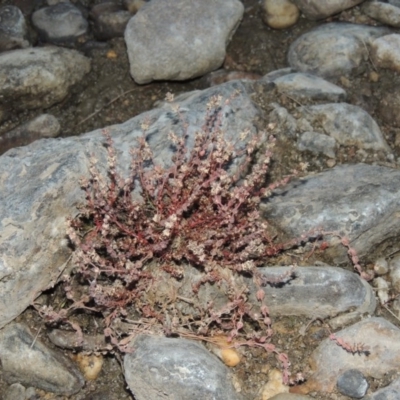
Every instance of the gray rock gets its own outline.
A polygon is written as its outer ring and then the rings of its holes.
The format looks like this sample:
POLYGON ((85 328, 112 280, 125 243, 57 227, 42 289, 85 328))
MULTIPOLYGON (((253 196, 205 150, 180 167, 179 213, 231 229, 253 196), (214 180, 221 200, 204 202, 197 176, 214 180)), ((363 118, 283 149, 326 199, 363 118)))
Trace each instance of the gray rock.
POLYGON ((25 395, 26 391, 25 387, 18 383, 16 383, 9 386, 9 387, 4 394, 3 400, 25 400, 27 399, 25 395))
POLYGON ((382 68, 387 68, 395 71, 400 73, 400 52, 399 48, 400 44, 400 34, 392 34, 390 35, 386 35, 373 41, 371 44, 371 56, 375 66, 377 67, 382 68))
POLYGON ((3 109, 13 108, 19 110, 42 108, 47 108, 63 100, 67 95, 71 87, 79 82, 90 69, 90 60, 74 50, 65 49, 56 47, 37 48, 16 50, 0 54, 0 114, 3 109))
POLYGON ((25 48, 29 46, 29 42, 27 39, 27 34, 28 34, 26 22, 24 16, 19 8, 9 5, 0 8, 0 52, 3 51, 19 48, 25 48))
MULTIPOLYGON (((375 252, 386 243, 392 240, 395 245, 392 250, 396 252, 400 228, 397 222, 397 217, 400 205, 400 171, 380 166, 359 164, 355 165, 341 165, 330 170, 294 181, 283 189, 279 190, 265 203, 261 205, 267 220, 279 226, 291 237, 299 237, 303 234, 312 236, 316 229, 325 232, 337 232, 349 239, 352 247, 356 249, 360 257, 370 255, 371 251, 375 252)), ((331 256, 334 262, 341 262, 348 260, 345 249, 339 244, 339 240, 332 238, 330 242, 332 247, 325 251, 326 256, 331 256)))
POLYGON ((59 353, 48 348, 30 332, 28 328, 20 324, 11 324, 0 331, 0 355, 2 374, 5 380, 10 383, 20 383, 26 386, 32 386, 58 394, 69 395, 76 393, 84 386, 84 380, 77 368, 68 358, 59 353))
POLYGON ((143 6, 137 14, 129 21, 125 33, 125 39, 127 47, 130 65, 130 72, 134 80, 140 84, 147 83, 153 80, 185 80, 200 76, 221 66, 225 58, 226 48, 242 17, 244 9, 243 4, 237 0, 205 0, 200 2, 195 0, 153 0, 143 6))
POLYGON ((42 114, 32 120, 4 134, 0 135, 0 155, 11 148, 28 144, 38 139, 43 138, 56 137, 59 133, 61 128, 57 118, 50 114, 42 114))
POLYGON ((94 33, 97 39, 102 40, 108 40, 112 38, 123 37, 126 26, 132 15, 129 11, 123 9, 115 3, 109 2, 94 5, 91 10, 90 15, 94 22, 94 33))
POLYGON ((338 377, 337 384, 338 391, 344 395, 355 398, 363 398, 368 390, 369 385, 365 377, 359 370, 355 369, 347 370, 338 377))
MULTIPOLYGON (((355 313, 361 314, 366 313, 371 314, 375 311, 376 303, 374 293, 371 287, 362 280, 354 273, 341 268, 329 267, 300 267, 294 270, 293 279, 286 284, 275 287, 265 286, 265 299, 271 314, 276 316, 289 315, 305 315, 311 318, 317 316, 322 318, 331 317, 354 308, 355 313)), ((275 278, 284 275, 290 267, 272 267, 270 268, 260 268, 261 272, 268 277, 275 278)), ((254 289, 249 298, 257 305, 254 289)))
POLYGON ((353 325, 334 334, 337 339, 345 341, 350 346, 358 347, 362 350, 357 354, 347 351, 342 347, 338 345, 336 341, 328 338, 324 340, 312 354, 310 362, 313 372, 305 384, 299 386, 298 392, 307 393, 311 391, 328 392, 332 392, 335 388, 338 377, 345 371, 351 369, 357 369, 367 377, 372 377, 376 379, 380 379, 391 370, 397 370, 400 360, 400 330, 395 326, 383 318, 374 317, 372 318, 367 318, 353 325))
POLYGON ((123 4, 124 6, 130 13, 135 14, 145 3, 149 1, 150 0, 123 0, 123 4))
POLYGON ((396 379, 389 385, 385 387, 378 390, 374 393, 365 397, 364 400, 398 400, 400 397, 400 379, 396 379))
POLYGON ((314 19, 322 19, 338 13, 342 11, 352 7, 362 2, 364 0, 293 0, 293 1, 307 18, 314 19))
POLYGON ((74 45, 81 36, 85 35, 88 29, 88 23, 82 14, 80 10, 70 3, 59 3, 52 6, 42 8, 34 12, 32 16, 32 23, 37 30, 42 41, 55 44, 74 45))
POLYGON ((391 32, 388 28, 382 27, 376 27, 346 23, 329 23, 320 26, 302 35, 291 44, 288 54, 288 60, 290 67, 300 72, 307 72, 319 76, 327 78, 338 78, 343 75, 348 76, 354 74, 358 74, 364 71, 365 67, 364 61, 368 59, 368 46, 374 39, 391 32))
POLYGON ((370 115, 360 107, 344 103, 333 103, 331 104, 324 104, 312 106, 307 106, 300 108, 303 117, 310 122, 313 127, 321 127, 324 133, 334 138, 340 144, 346 146, 355 146, 366 149, 381 150, 390 153, 391 151, 384 139, 378 125, 370 115))
POLYGON ((377 1, 366 1, 362 6, 362 11, 370 17, 382 23, 396 28, 400 28, 400 8, 387 2, 377 1))
POLYGON ((284 75, 273 80, 279 92, 284 93, 300 101, 304 99, 317 100, 323 100, 335 102, 346 100, 347 95, 345 90, 323 79, 313 75, 304 73, 292 73, 290 74, 284 75))
MULTIPOLYGON (((269 119, 270 123, 277 124, 274 133, 277 134, 281 134, 286 136, 290 138, 295 138, 298 127, 297 123, 294 117, 290 114, 286 108, 282 107, 278 103, 273 103, 269 105, 273 108, 269 115, 269 119)), ((311 125, 309 129, 312 129, 311 125)))
POLYGON ((267 83, 275 81, 276 79, 292 73, 294 72, 292 68, 280 68, 282 69, 275 70, 268 73, 262 77, 262 81, 267 83))
POLYGON ((242 398, 235 390, 228 368, 200 344, 196 342, 183 339, 175 339, 142 335, 136 338, 132 343, 133 352, 126 355, 124 359, 125 378, 130 389, 137 400, 159 400, 163 399, 176 400, 196 400, 200 399, 209 400, 233 400, 242 398))
POLYGON ((336 143, 335 139, 329 136, 322 134, 314 132, 304 132, 300 137, 297 143, 297 148, 301 151, 309 151, 315 154, 323 154, 331 158, 335 158, 336 143))
MULTIPOLYGON (((66 227, 66 217, 76 215, 77 211, 76 206, 84 202, 84 194, 79 185, 80 176, 88 176, 89 157, 94 153, 99 160, 100 168, 103 172, 106 164, 106 154, 103 145, 102 130, 97 130, 81 137, 39 140, 27 146, 10 150, 0 157, 0 278, 0 328, 12 320, 28 306, 44 289, 53 285, 61 274, 70 255, 70 250, 65 239, 66 227)), ((204 123, 207 112, 207 103, 212 95, 220 95, 224 98, 231 98, 230 104, 225 106, 227 116, 221 128, 231 137, 248 128, 252 134, 256 131, 253 122, 259 112, 252 102, 244 84, 236 80, 226 84, 203 91, 185 94, 186 100, 181 101, 182 117, 188 124, 188 145, 193 146, 194 134, 204 123)), ((171 159, 172 153, 167 136, 171 130, 179 134, 183 132, 182 122, 173 111, 169 103, 160 108, 150 111, 119 125, 114 125, 108 128, 114 140, 118 155, 119 164, 127 173, 131 158, 129 151, 130 147, 135 145, 135 138, 142 135, 141 124, 146 120, 150 121, 148 137, 158 162, 164 163, 171 159)))

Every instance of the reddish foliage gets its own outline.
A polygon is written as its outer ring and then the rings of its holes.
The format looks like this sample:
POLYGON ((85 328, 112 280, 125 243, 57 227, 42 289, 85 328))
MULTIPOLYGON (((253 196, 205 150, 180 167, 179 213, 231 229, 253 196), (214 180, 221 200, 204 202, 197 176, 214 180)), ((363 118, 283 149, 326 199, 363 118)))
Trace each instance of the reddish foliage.
MULTIPOLYGON (((105 334, 112 344, 124 351, 128 335, 144 331, 160 331, 168 335, 209 336, 223 332, 230 338, 241 337, 246 345, 257 345, 276 353, 285 370, 285 376, 288 380, 288 360, 269 341, 272 334, 271 323, 264 300, 263 287, 269 283, 256 268, 284 249, 284 244, 276 243, 268 223, 259 216, 258 205, 261 198, 269 195, 273 189, 285 184, 289 178, 267 185, 266 178, 272 153, 273 137, 263 144, 264 150, 260 150, 261 136, 249 137, 244 147, 229 141, 221 130, 224 102, 219 98, 213 98, 208 107, 208 114, 202 130, 196 133, 193 149, 188 150, 185 136, 168 135, 175 150, 171 166, 165 167, 156 163, 146 139, 147 126, 143 125, 144 135, 138 141, 138 147, 133 149, 130 175, 125 179, 116 171, 117 156, 110 135, 106 133, 106 143, 108 158, 108 178, 101 176, 96 166, 97 160, 92 156, 90 170, 90 179, 81 181, 88 200, 77 217, 70 220, 68 234, 75 249, 73 259, 76 269, 72 281, 67 284, 69 300, 73 300, 69 310, 86 309, 103 316, 105 334), (217 285, 225 290, 226 305, 215 307, 211 300, 205 305, 197 301, 196 295, 204 285, 217 285), (192 284, 193 295, 189 299, 180 297, 177 292, 178 283, 183 279, 187 262, 196 267, 202 277, 192 284), (236 276, 252 276, 257 289, 258 307, 262 313, 254 312, 248 298, 248 288, 236 276), (175 304, 180 300, 193 306, 193 314, 186 315, 175 304), (129 334, 112 325, 118 319, 131 323, 129 334), (230 168, 237 157, 243 157, 241 167, 232 172, 230 168), (142 200, 136 200, 132 194, 136 187, 140 188, 142 200), (165 295, 166 280, 170 293, 165 295), (72 289, 79 284, 80 290, 72 289)), ((243 141, 250 132, 244 132, 240 136, 243 141)), ((279 282, 285 282, 290 277, 281 276, 279 282)))

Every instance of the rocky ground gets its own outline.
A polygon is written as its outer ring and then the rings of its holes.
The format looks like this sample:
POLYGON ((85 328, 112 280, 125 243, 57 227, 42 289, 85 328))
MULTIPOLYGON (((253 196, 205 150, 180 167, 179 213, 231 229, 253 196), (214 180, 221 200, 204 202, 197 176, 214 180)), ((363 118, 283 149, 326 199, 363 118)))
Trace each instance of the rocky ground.
MULTIPOLYGON (((27 22, 27 28, 19 27, 15 36, 0 35, 0 58, 0 155, 0 232, 1 311, 0 356, 1 361, 0 392, 3 399, 158 399, 162 390, 171 398, 268 399, 281 392, 277 399, 319 399, 378 398, 380 389, 400 397, 398 364, 400 330, 398 296, 400 292, 399 236, 400 144, 398 94, 400 64, 399 45, 400 6, 397 1, 381 2, 343 1, 337 10, 303 8, 298 19, 285 9, 283 15, 293 18, 286 29, 273 29, 265 23, 264 6, 257 0, 242 0, 243 10, 232 0, 221 13, 226 36, 235 31, 224 52, 195 53, 192 64, 174 51, 171 63, 153 71, 159 60, 148 59, 149 65, 134 66, 146 48, 128 50, 121 25, 131 18, 135 1, 113 2, 104 10, 92 8, 102 2, 83 0, 70 3, 79 10, 77 24, 67 38, 55 38, 56 27, 42 28, 39 16, 33 14, 47 5, 45 1, 3 0, 0 4, 18 6, 27 22), (299 265, 296 280, 282 288, 266 288, 275 333, 272 342, 290 357, 292 372, 301 372, 306 381, 289 389, 281 385, 282 377, 276 357, 260 349, 239 347, 240 364, 229 369, 196 342, 177 341, 171 356, 170 345, 152 338, 138 340, 135 352, 125 358, 117 352, 91 351, 81 352, 64 331, 50 334, 41 317, 29 306, 42 291, 36 302, 38 309, 45 305, 63 309, 65 293, 56 284, 71 253, 65 243, 65 220, 82 200, 77 179, 87 173, 87 158, 92 152, 103 158, 101 129, 110 126, 123 165, 129 162, 128 150, 148 113, 157 157, 162 160, 170 158, 163 134, 176 125, 167 104, 163 102, 168 91, 174 94, 192 127, 200 126, 208 98, 218 93, 227 98, 238 92, 238 97, 226 110, 226 129, 239 133, 242 129, 265 130, 277 138, 271 173, 271 183, 307 162, 308 170, 261 205, 263 214, 285 238, 312 237, 312 232, 324 232, 322 241, 311 242, 268 261, 267 265, 299 265), (39 84, 23 80, 23 68, 36 68, 39 84), (368 284, 353 272, 354 266, 376 276, 368 284), (162 373, 184 366, 189 371, 185 379, 162 373), (27 49, 32 53, 23 60, 16 53, 27 49), (100 16, 115 13, 114 19, 103 21, 100 16), (173 70, 182 58, 187 65, 173 70), (203 389, 207 386, 216 388, 214 392, 203 389), (50 75, 59 79, 54 86, 50 75), (203 92, 185 95, 195 89, 203 92), (304 266, 314 266, 310 273, 304 266)), ((101 332, 96 319, 82 314, 76 320, 93 336, 101 332)), ((170 47, 161 40, 157 55, 170 47)), ((215 353, 215 343, 202 343, 215 353)))

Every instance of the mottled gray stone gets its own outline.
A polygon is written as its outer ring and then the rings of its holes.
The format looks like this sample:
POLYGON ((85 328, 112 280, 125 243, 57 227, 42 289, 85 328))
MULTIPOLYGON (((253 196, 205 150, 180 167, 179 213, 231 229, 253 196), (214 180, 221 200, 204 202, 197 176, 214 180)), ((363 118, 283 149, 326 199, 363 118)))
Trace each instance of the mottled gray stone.
POLYGON ((400 34, 392 34, 390 35, 386 35, 373 41, 371 44, 371 56, 375 66, 381 68, 387 68, 395 71, 400 72, 400 34))
POLYGON ((261 80, 268 83, 271 82, 275 81, 276 79, 292 73, 294 72, 292 68, 280 68, 282 69, 275 70, 270 72, 263 76, 261 80))
POLYGON ((400 8, 387 2, 379 1, 368 1, 363 3, 361 10, 370 17, 382 23, 396 28, 400 28, 400 8))
POLYGON ((293 1, 307 18, 314 19, 322 19, 338 13, 342 11, 352 7, 362 2, 364 0, 293 0, 293 1))
POLYGON ((376 27, 346 23, 328 23, 320 26, 302 35, 291 44, 288 54, 288 60, 290 67, 300 72, 306 72, 329 79, 330 78, 336 79, 343 75, 346 76, 362 73, 365 69, 365 61, 369 57, 368 46, 374 39, 390 32, 389 28, 381 27, 376 27))
POLYGON ((355 146, 366 149, 381 150, 390 153, 391 151, 384 139, 380 129, 378 125, 370 115, 360 107, 345 103, 331 103, 312 106, 307 106, 300 108, 303 117, 311 123, 311 125, 317 129, 322 128, 324 133, 334 138, 339 144, 347 146, 355 146))
POLYGON ((363 398, 368 390, 369 385, 365 377, 359 370, 355 369, 349 369, 344 372, 338 377, 337 382, 337 387, 339 392, 346 396, 354 398, 363 398))
MULTIPOLYGON (((79 186, 79 179, 83 176, 88 176, 89 158, 92 153, 99 159, 99 168, 104 174, 106 165, 106 155, 103 143, 102 130, 97 130, 80 137, 39 140, 25 147, 11 149, 0 157, 0 278, 0 328, 20 314, 44 289, 54 285, 63 270, 70 253, 66 239, 66 217, 78 214, 76 206, 84 202, 84 193, 79 186)), ((218 95, 231 99, 229 105, 223 106, 227 116, 222 122, 222 127, 232 139, 245 129, 250 129, 251 134, 255 133, 253 122, 259 112, 252 102, 244 84, 237 81, 206 90, 185 94, 185 99, 180 102, 182 119, 187 122, 188 146, 193 146, 195 133, 203 125, 207 111, 207 104, 211 96, 218 95)), ((148 139, 158 162, 166 164, 173 154, 167 136, 171 130, 180 135, 184 130, 183 123, 168 103, 161 108, 149 111, 120 125, 114 125, 108 128, 114 141, 118 156, 118 164, 127 173, 131 158, 129 149, 136 144, 135 139, 143 134, 141 126, 144 120, 149 121, 148 139)), ((241 162, 239 158, 233 168, 241 162)))
POLYGON ((137 400, 159 400, 163 399, 174 400, 196 400, 200 399, 209 400, 233 400, 243 398, 235 390, 229 370, 226 366, 199 343, 183 339, 175 339, 140 335, 132 343, 133 352, 125 355, 124 362, 125 378, 130 389, 137 400))
POLYGON ((5 380, 9 383, 20 383, 26 386, 33 386, 57 394, 70 395, 78 392, 84 386, 84 380, 77 368, 68 358, 61 354, 48 348, 38 339, 24 325, 18 324, 10 324, 0 331, 0 355, 2 374, 5 380))
MULTIPOLYGON (((315 230, 321 230, 325 232, 337 232, 349 238, 352 247, 356 249, 360 256, 366 256, 378 250, 379 246, 383 246, 387 243, 393 243, 392 251, 399 249, 398 240, 400 233, 398 218, 400 207, 400 170, 374 165, 358 164, 356 165, 342 165, 318 174, 309 176, 299 180, 295 180, 283 189, 279 190, 261 206, 267 219, 280 227, 293 238, 308 234, 312 235, 315 230)), ((347 259, 345 248, 338 244, 339 239, 331 238, 331 248, 325 251, 326 255, 330 255, 335 262, 342 262, 347 259)))
MULTIPOLYGON (((383 318, 377 317, 371 318, 367 318, 353 325, 334 334, 336 338, 343 340, 351 346, 358 345, 366 350, 356 354, 347 351, 329 338, 325 339, 312 354, 310 362, 313 373, 308 379, 306 383, 298 387, 298 392, 303 393, 307 393, 311 391, 331 392, 335 389, 337 378, 345 371, 351 369, 357 369, 368 378, 369 376, 379 380, 392 370, 397 370, 400 362, 400 329, 383 318)), ((373 399, 378 400, 379 396, 373 399)))
POLYGON ((308 99, 313 100, 323 100, 335 102, 344 101, 347 96, 346 91, 340 87, 329 82, 319 77, 310 74, 302 73, 290 73, 277 78, 273 81, 279 91, 288 95, 293 98, 300 100, 308 99))
POLYGON ((122 7, 115 3, 111 2, 106 2, 94 5, 89 13, 94 22, 94 35, 100 40, 108 40, 117 37, 123 37, 126 26, 132 15, 129 11, 122 9, 122 7))
POLYGON ((63 100, 68 94, 71 87, 79 82, 90 69, 90 60, 74 50, 49 46, 49 47, 14 50, 0 54, 0 110, 11 108, 19 110, 41 108, 47 108, 63 100))
MULTIPOLYGON (((331 317, 351 309, 360 314, 366 313, 371 314, 375 311, 376 303, 374 293, 371 287, 356 274, 341 268, 329 267, 311 267, 299 267, 294 270, 292 279, 286 284, 279 285, 275 287, 265 286, 265 298, 271 315, 305 315, 311 318, 317 316, 322 318, 331 317)), ((261 272, 268 277, 275 278, 285 275, 290 267, 272 267, 270 268, 260 268, 261 272)), ((249 298, 256 304, 255 290, 252 290, 249 298)))
MULTIPOLYGON (((275 124, 276 124, 274 134, 281 134, 290 138, 295 138, 297 129, 298 128, 296 120, 288 111, 286 108, 282 107, 277 103, 273 103, 269 106, 273 109, 269 114, 269 122, 275 124)), ((311 125, 309 129, 312 129, 311 125)))
POLYGON ((25 387, 18 383, 16 383, 9 386, 4 394, 3 400, 25 400, 28 398, 25 396, 26 392, 26 391, 25 387))
POLYGON ((24 16, 19 8, 11 5, 8 5, 0 8, 0 51, 4 51, 19 48, 25 48, 29 46, 29 42, 27 39, 28 30, 24 16))
POLYGON ((57 137, 61 128, 57 118, 50 114, 42 114, 29 121, 21 125, 16 128, 1 135, 0 136, 0 155, 11 148, 28 144, 38 139, 42 138, 57 137))
POLYGON ((297 143, 297 148, 301 151, 305 151, 307 150, 315 154, 323 154, 330 158, 334 158, 335 156, 336 143, 335 139, 329 136, 322 134, 314 132, 304 132, 300 137, 297 143))
POLYGON ((70 3, 59 3, 52 6, 42 8, 34 12, 32 16, 32 23, 37 30, 40 36, 43 41, 55 44, 72 45, 82 36, 88 31, 88 23, 79 9, 70 3))
POLYGON ((398 400, 400 397, 400 379, 396 379, 389 385, 385 387, 378 390, 374 393, 365 397, 364 400, 398 400))
POLYGON ((244 9, 243 4, 237 0, 204 0, 200 2, 196 0, 153 0, 143 6, 128 23, 125 33, 125 39, 127 47, 130 65, 130 72, 134 80, 139 84, 147 83, 153 80, 185 80, 200 76, 221 66, 225 58, 226 48, 242 17, 244 9))

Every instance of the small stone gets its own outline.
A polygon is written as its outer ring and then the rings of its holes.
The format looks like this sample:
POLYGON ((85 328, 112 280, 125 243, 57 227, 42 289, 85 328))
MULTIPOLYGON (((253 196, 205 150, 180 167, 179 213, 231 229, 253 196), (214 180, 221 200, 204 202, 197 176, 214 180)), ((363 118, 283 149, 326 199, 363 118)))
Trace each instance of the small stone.
POLYGON ((128 22, 132 16, 130 12, 122 9, 117 4, 110 2, 105 2, 93 6, 91 10, 90 15, 94 22, 94 33, 97 39, 102 40, 108 40, 117 37, 122 37, 128 22))
POLYGON ((341 12, 342 11, 352 7, 362 2, 364 0, 334 0, 336 1, 328 0, 296 0, 296 4, 307 18, 315 20, 322 19, 341 12))
POLYGON ((278 91, 287 95, 300 101, 307 99, 318 100, 325 100, 334 102, 343 101, 347 98, 346 91, 340 87, 312 74, 302 73, 291 73, 277 78, 272 82, 277 86, 278 91))
POLYGON ((224 362, 227 366, 231 367, 235 367, 241 361, 241 357, 237 350, 231 345, 234 344, 227 341, 227 337, 223 336, 213 337, 213 341, 210 345, 212 352, 224 362))
POLYGON ((387 274, 389 271, 389 265, 385 258, 381 257, 376 260, 374 264, 374 272, 379 276, 387 274))
POLYGON ((368 1, 363 4, 361 9, 365 13, 370 17, 386 25, 398 28, 400 27, 400 8, 387 2, 379 1, 368 1))
POLYGON ((125 377, 128 385, 137 400, 155 400, 160 399, 160 393, 164 394, 162 398, 193 400, 204 399, 227 400, 239 400, 240 397, 235 388, 228 368, 198 342, 180 339, 140 335, 134 339, 131 344, 133 352, 125 354, 124 363, 125 377))
POLYGON ((76 355, 75 360, 78 364, 80 369, 86 380, 96 380, 102 368, 104 359, 102 355, 88 354, 80 353, 76 355))
POLYGON ((116 59, 118 58, 118 54, 113 50, 108 50, 106 54, 106 57, 109 59, 116 59))
POLYGON ((26 397, 26 390, 24 386, 18 383, 11 384, 4 394, 3 400, 25 400, 29 397, 26 397))
POLYGON ((290 67, 300 72, 306 72, 329 79, 337 79, 343 76, 350 76, 364 72, 365 68, 365 60, 368 56, 368 47, 373 40, 390 32, 389 28, 383 27, 377 27, 346 23, 328 23, 323 24, 300 36, 290 45, 288 55, 288 60, 290 67))
POLYGON ((368 389, 369 385, 365 377, 359 370, 355 369, 351 369, 346 371, 338 377, 337 382, 337 387, 340 393, 346 396, 357 398, 360 398, 364 397, 368 389))
POLYGON ((149 83, 153 80, 185 80, 197 77, 217 69, 223 64, 226 54, 226 47, 238 26, 243 15, 244 9, 242 2, 235 0, 152 0, 142 7, 138 13, 129 20, 124 34, 129 59, 131 76, 139 84, 149 83))
POLYGON ((380 75, 375 71, 371 71, 369 75, 369 78, 371 82, 378 82, 380 77, 380 75))
POLYGON ((282 372, 276 369, 274 369, 269 372, 268 377, 268 381, 261 390, 261 400, 268 400, 272 398, 276 395, 280 393, 289 393, 289 387, 283 383, 283 379, 282 372))
POLYGON ((38 339, 32 334, 28 328, 21 324, 12 323, 8 325, 0 331, 0 356, 2 367, 2 376, 8 383, 20 383, 26 386, 33 386, 48 391, 69 396, 78 392, 84 386, 84 379, 70 359, 66 357, 61 353, 48 348, 38 339))
POLYGON ((380 379, 393 370, 397 370, 400 359, 400 329, 383 318, 374 317, 363 320, 334 334, 339 339, 351 346, 361 349, 357 355, 347 351, 330 338, 325 339, 312 354, 310 361, 313 373, 304 384, 292 388, 290 392, 305 394, 314 391, 318 391, 330 393, 335 389, 335 384, 344 371, 354 369, 358 370, 367 377, 372 377, 380 379))
POLYGON ((337 145, 335 139, 327 135, 314 132, 304 132, 301 136, 297 144, 298 149, 301 151, 305 151, 307 150, 315 154, 323 154, 328 157, 335 158, 335 150, 337 145))
POLYGON ((374 393, 371 395, 367 396, 362 400, 398 400, 400 397, 400 379, 395 379, 391 384, 378 390, 374 393))
POLYGON ((0 8, 0 51, 4 51, 19 48, 25 48, 29 46, 29 42, 27 39, 27 34, 28 32, 26 22, 23 14, 20 9, 14 6, 9 5, 0 8))
POLYGON ((400 34, 391 34, 375 39, 371 44, 371 57, 373 62, 375 66, 382 68, 387 68, 396 72, 400 72, 400 34))
POLYGON ((140 9, 142 6, 146 4, 147 0, 123 0, 123 4, 128 11, 132 14, 136 14, 140 9))
POLYGON ((297 21, 299 17, 300 13, 298 8, 292 1, 288 0, 264 0, 263 7, 264 12, 263 15, 263 21, 272 28, 277 29, 285 29, 290 27, 294 25, 297 21))
POLYGON ((45 7, 34 12, 32 16, 32 22, 38 32, 40 37, 43 41, 56 44, 73 45, 81 36, 85 35, 88 29, 88 23, 78 8, 69 3, 59 3, 53 6, 45 7))
POLYGON ((42 114, 32 120, 10 131, 0 135, 0 154, 11 148, 28 144, 38 139, 43 138, 56 137, 59 133, 61 128, 58 119, 50 114, 42 114))

